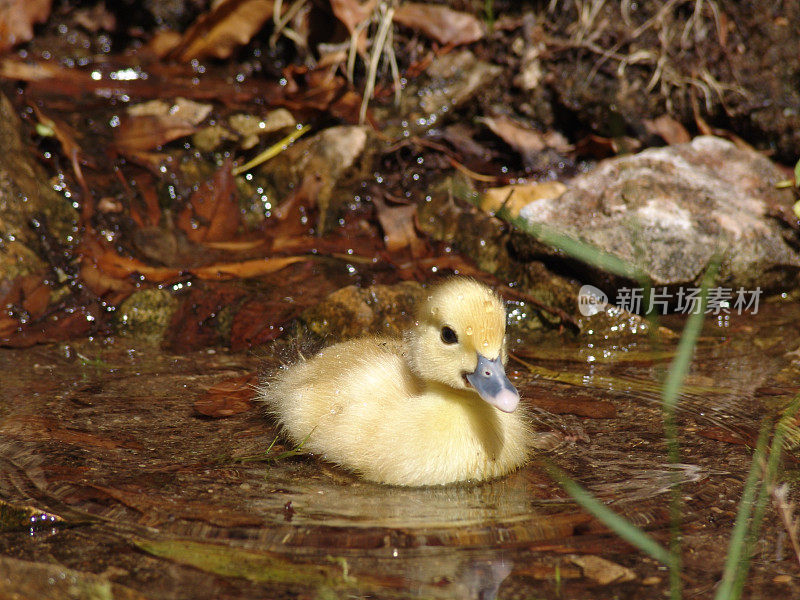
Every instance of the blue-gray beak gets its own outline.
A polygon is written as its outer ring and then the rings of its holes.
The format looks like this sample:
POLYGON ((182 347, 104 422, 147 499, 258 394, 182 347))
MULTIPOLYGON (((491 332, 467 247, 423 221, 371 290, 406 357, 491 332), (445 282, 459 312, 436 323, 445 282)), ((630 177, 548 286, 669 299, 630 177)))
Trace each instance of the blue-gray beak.
POLYGON ((517 407, 520 397, 518 392, 506 375, 500 356, 492 361, 478 353, 478 362, 474 372, 466 374, 466 378, 483 400, 504 412, 513 412, 517 407))

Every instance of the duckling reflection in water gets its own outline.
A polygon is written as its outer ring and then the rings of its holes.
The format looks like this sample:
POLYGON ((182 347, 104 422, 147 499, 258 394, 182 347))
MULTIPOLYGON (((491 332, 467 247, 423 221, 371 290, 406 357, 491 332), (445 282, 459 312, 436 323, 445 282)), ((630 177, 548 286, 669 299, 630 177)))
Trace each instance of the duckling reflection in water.
POLYGON ((314 357, 291 366, 263 385, 259 394, 290 438, 309 452, 348 469, 369 480, 393 485, 420 486, 496 478, 513 471, 525 463, 532 443, 530 431, 518 406, 520 396, 505 374, 504 366, 507 356, 505 338, 506 314, 501 300, 489 287, 468 278, 452 278, 430 289, 417 314, 415 324, 402 339, 376 336, 360 338, 330 346, 314 357))

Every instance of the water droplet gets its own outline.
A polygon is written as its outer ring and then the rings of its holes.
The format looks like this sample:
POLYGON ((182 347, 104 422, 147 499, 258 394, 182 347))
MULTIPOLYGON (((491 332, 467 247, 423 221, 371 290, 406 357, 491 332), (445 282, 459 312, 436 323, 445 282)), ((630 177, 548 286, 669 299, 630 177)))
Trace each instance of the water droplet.
POLYGON ((465 329, 465 333, 467 336, 471 336, 473 333, 473 328, 470 326, 469 326, 465 329))

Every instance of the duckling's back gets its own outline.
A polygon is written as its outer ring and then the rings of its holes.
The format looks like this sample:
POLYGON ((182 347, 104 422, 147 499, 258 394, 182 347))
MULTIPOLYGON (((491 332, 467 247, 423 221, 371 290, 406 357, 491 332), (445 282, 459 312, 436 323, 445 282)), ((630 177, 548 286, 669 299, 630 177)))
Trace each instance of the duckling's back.
MULTIPOLYGON (((369 432, 403 408, 398 405, 402 400, 421 393, 416 380, 406 365, 402 340, 385 337, 369 337, 348 341, 326 348, 313 358, 300 362, 281 372, 262 388, 262 397, 271 412, 294 441, 304 443, 304 449, 346 466, 349 461, 338 454, 356 452, 354 445, 368 446, 369 432)), ((360 449, 370 454, 369 447, 360 449)))

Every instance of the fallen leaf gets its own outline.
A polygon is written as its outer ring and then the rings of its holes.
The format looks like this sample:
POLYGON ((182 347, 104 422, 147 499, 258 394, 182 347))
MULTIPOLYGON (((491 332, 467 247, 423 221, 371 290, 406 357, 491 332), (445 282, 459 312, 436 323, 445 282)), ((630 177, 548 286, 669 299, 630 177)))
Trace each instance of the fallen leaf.
POLYGON ((223 0, 216 3, 210 11, 201 15, 185 33, 179 44, 167 56, 181 62, 210 57, 227 59, 237 47, 247 44, 273 14, 274 2, 270 0, 223 0))
POLYGON ((517 217, 522 208, 536 201, 553 199, 557 198, 566 191, 567 187, 560 182, 552 181, 540 183, 519 184, 487 189, 479 201, 479 206, 482 210, 491 214, 495 214, 502 209, 506 211, 513 217, 517 217))
POLYGON ((197 125, 207 118, 212 109, 212 105, 207 103, 201 103, 186 99, 187 98, 177 97, 174 102, 170 102, 162 100, 153 100, 133 105, 128 108, 127 114, 134 117, 151 116, 162 118, 173 118, 176 120, 188 123, 192 125, 197 125))
POLYGON ((393 17, 393 21, 403 26, 420 32, 444 45, 461 45, 471 43, 483 38, 485 34, 482 23, 475 17, 470 14, 453 10, 445 6, 424 3, 406 2, 397 7, 393 17))
POLYGON ((236 305, 246 292, 237 286, 224 285, 211 285, 193 286, 183 295, 181 303, 173 315, 166 333, 165 345, 173 352, 187 352, 198 348, 223 344, 225 341, 222 333, 214 325, 222 310, 236 305))
POLYGON ((33 25, 37 23, 44 23, 50 15, 51 7, 51 0, 5 0, 0 6, 0 52, 4 52, 19 44, 29 41, 33 38, 33 25))
POLYGON ((233 252, 242 252, 256 249, 268 243, 268 240, 264 239, 257 239, 253 240, 242 240, 218 242, 204 242, 203 245, 208 248, 216 250, 221 250, 233 252))
POLYGON ((133 441, 126 441, 102 437, 92 433, 63 428, 57 419, 43 416, 31 415, 16 415, 0 420, 0 431, 3 435, 25 440, 58 442, 77 446, 85 448, 90 447, 104 449, 126 448, 143 449, 140 445, 133 441))
MULTIPOLYGON (((249 550, 226 544, 190 541, 185 539, 157 540, 138 539, 133 541, 141 550, 157 557, 192 567, 206 573, 213 573, 225 578, 235 577, 258 583, 277 584, 291 584, 318 589, 334 590, 344 588, 345 582, 341 565, 330 565, 317 561, 313 564, 300 562, 295 558, 289 559, 277 553, 260 550, 249 550)), ((355 587, 355 581, 363 588, 367 577, 359 575, 358 579, 350 583, 350 587, 355 587)))
POLYGON ((371 17, 376 4, 376 0, 368 0, 362 3, 357 0, 330 0, 331 8, 336 18, 344 24, 351 36, 358 26, 371 17))
POLYGON ((212 279, 250 278, 275 272, 297 262, 311 260, 311 257, 299 256, 288 256, 247 260, 239 262, 225 263, 219 263, 203 267, 192 268, 190 272, 203 279, 212 279))
POLYGON ((591 134, 578 141, 575 145, 575 152, 580 156, 588 155, 598 159, 601 159, 623 153, 633 153, 641 147, 641 142, 633 138, 623 136, 619 137, 611 138, 591 134))
POLYGON ((234 177, 231 172, 232 163, 229 158, 215 173, 213 177, 200 185, 192 194, 187 205, 177 216, 177 226, 185 232, 190 240, 196 242, 214 242, 227 241, 234 237, 241 224, 241 214, 234 177))
POLYGON ((114 131, 114 147, 122 154, 134 154, 155 149, 171 141, 193 134, 197 128, 188 122, 168 117, 148 116, 129 117, 121 117, 120 124, 114 131))
POLYGON ((753 431, 732 431, 726 428, 715 426, 711 426, 700 429, 696 431, 697 435, 709 439, 737 445, 747 445, 754 448, 757 440, 757 432, 753 431))
POLYGON ((234 351, 240 351, 272 341, 284 333, 283 326, 302 312, 304 305, 297 303, 290 303, 281 298, 280 300, 256 299, 247 302, 236 312, 231 329, 230 347, 234 351))
POLYGON ((556 132, 538 132, 505 115, 500 115, 495 117, 485 117, 478 120, 487 125, 494 133, 518 152, 524 159, 550 148, 562 154, 571 151, 572 147, 562 135, 556 132))
POLYGON ((37 344, 54 342, 86 336, 97 329, 99 325, 98 319, 101 311, 97 305, 65 309, 48 316, 46 320, 35 321, 18 327, 8 335, 0 338, 0 347, 27 348, 37 344))
POLYGON ((160 59, 167 57, 170 53, 174 51, 184 38, 179 32, 168 30, 162 30, 154 33, 150 39, 143 48, 144 51, 151 53, 156 57, 160 59))
MULTIPOLYGON (((33 108, 41 124, 50 129, 61 145, 64 153, 69 159, 76 179, 80 186, 84 196, 88 198, 92 196, 83 174, 81 162, 89 162, 90 166, 95 166, 93 161, 87 161, 86 155, 81 149, 77 141, 78 135, 74 129, 61 120, 46 115, 38 106, 34 105, 33 108)), ((83 203, 82 217, 85 223, 91 216, 91 203, 83 203)))
MULTIPOLYGON (((87 231, 78 250, 83 266, 95 267, 108 277, 123 280, 131 276, 138 276, 155 283, 173 281, 191 274, 202 279, 216 280, 238 278, 249 278, 275 272, 297 262, 308 260, 312 257, 300 256, 293 256, 252 259, 239 262, 216 263, 205 266, 181 268, 155 267, 146 264, 136 258, 121 256, 109 245, 100 241, 96 236, 87 231)), ((97 278, 96 274, 90 276, 97 278)))
POLYGON ((116 29, 116 17, 106 9, 104 1, 90 8, 75 10, 73 14, 76 23, 88 31, 95 33, 100 30, 113 31, 116 29))
MULTIPOLYGON (((32 275, 19 276, 10 282, 5 282, 0 289, 0 310, 7 311, 16 306, 28 312, 31 318, 36 319, 44 314, 50 299, 50 289, 42 275, 30 274, 32 275)), ((19 325, 15 319, 6 313, 8 319, 19 325)))
POLYGON ((684 126, 678 121, 668 115, 663 115, 651 120, 646 119, 642 122, 649 133, 660 136, 668 144, 673 144, 686 143, 691 141, 691 136, 684 126))
POLYGON ((126 115, 121 118, 119 126, 114 129, 115 146, 121 153, 133 153, 151 150, 171 141, 193 134, 197 130, 197 126, 210 114, 212 108, 210 104, 199 103, 179 97, 173 104, 162 100, 155 100, 132 106, 128 110, 126 115))
POLYGON ((395 252, 404 248, 408 247, 415 258, 423 255, 425 251, 425 245, 416 232, 415 224, 417 206, 413 204, 390 207, 376 195, 372 202, 376 206, 378 219, 384 232, 384 239, 387 249, 391 252, 395 252))
POLYGON ((51 289, 44 280, 39 276, 31 275, 23 277, 22 286, 22 291, 23 297, 22 302, 22 306, 32 319, 37 319, 44 315, 50 300, 51 289))
POLYGON ((201 414, 216 418, 232 416, 250 410, 255 392, 254 387, 258 382, 258 378, 255 373, 227 379, 211 387, 202 398, 195 402, 194 407, 201 414))
POLYGON ((593 395, 572 393, 569 397, 558 396, 538 397, 529 393, 527 397, 533 405, 554 414, 573 414, 581 417, 592 418, 615 418, 617 413, 613 403, 603 400, 597 400, 593 395))
POLYGON ((358 34, 356 42, 357 51, 363 56, 366 51, 367 34, 368 34, 367 28, 362 25, 371 18, 374 9, 376 5, 376 0, 368 0, 362 4, 357 0, 330 0, 331 9, 336 17, 346 28, 351 36, 358 34))
POLYGON ((636 579, 636 575, 632 570, 603 558, 593 555, 571 557, 570 561, 582 569, 584 577, 590 579, 600 585, 608 585, 614 583, 619 583, 629 581, 636 579))
POLYGON ((148 172, 140 172, 140 173, 128 175, 124 180, 126 184, 130 184, 128 188, 131 196, 133 196, 129 204, 130 215, 139 227, 155 226, 159 223, 161 215, 161 211, 155 186, 154 178, 148 172))
POLYGON ((127 279, 122 279, 110 276, 97 267, 97 265, 87 261, 82 264, 79 271, 79 277, 92 293, 101 298, 110 291, 124 291, 131 292, 135 289, 134 283, 127 279))

